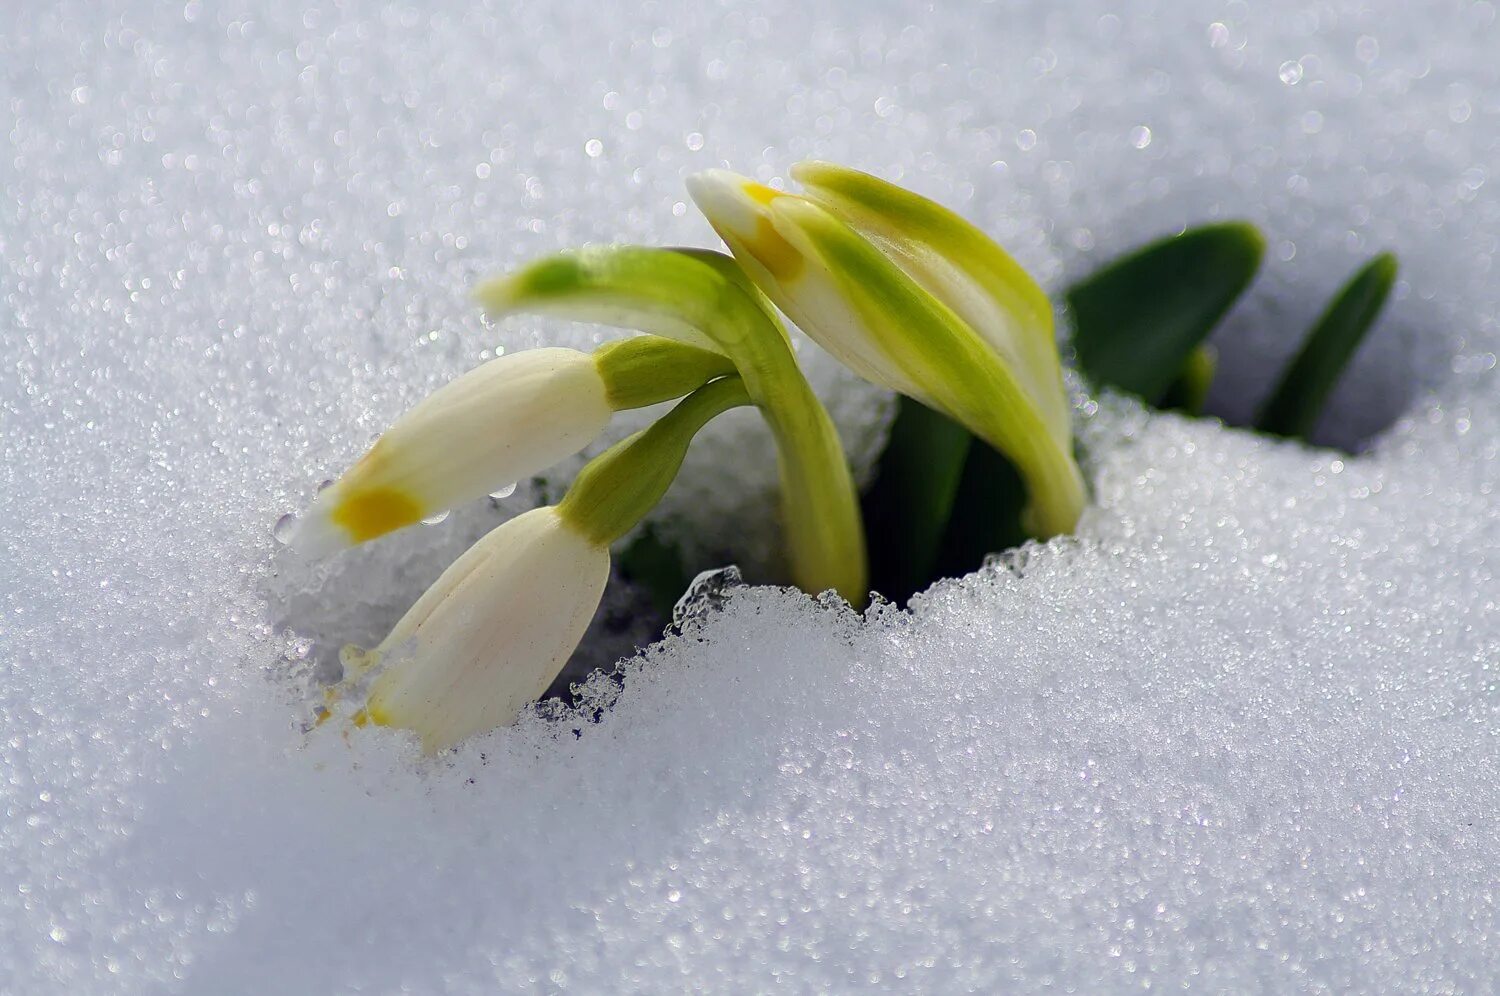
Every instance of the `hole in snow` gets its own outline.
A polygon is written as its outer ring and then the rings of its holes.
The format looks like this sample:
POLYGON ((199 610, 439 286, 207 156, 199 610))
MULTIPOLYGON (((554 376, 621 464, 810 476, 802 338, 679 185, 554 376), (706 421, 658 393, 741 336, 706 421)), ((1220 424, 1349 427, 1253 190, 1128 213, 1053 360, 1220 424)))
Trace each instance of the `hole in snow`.
MULTIPOLYGON (((1218 354, 1218 365, 1205 412, 1235 426, 1248 426, 1332 298, 1372 252, 1362 256, 1341 255, 1312 263, 1291 274, 1279 272, 1298 263, 1279 264, 1268 258, 1261 275, 1211 337, 1218 354)), ((1406 297, 1401 276, 1381 313, 1337 383, 1309 442, 1358 454, 1409 409, 1420 392, 1438 385, 1449 372, 1456 343, 1445 342, 1431 330, 1452 327, 1452 320, 1430 302, 1406 297)))

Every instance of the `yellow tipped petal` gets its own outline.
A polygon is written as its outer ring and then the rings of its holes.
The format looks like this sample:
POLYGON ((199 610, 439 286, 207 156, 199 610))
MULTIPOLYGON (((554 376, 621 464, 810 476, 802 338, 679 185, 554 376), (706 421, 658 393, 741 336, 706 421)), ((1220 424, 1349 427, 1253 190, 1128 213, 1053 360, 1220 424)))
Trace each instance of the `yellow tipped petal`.
POLYGON ((802 254, 778 233, 771 219, 769 208, 777 198, 789 196, 784 192, 723 170, 710 170, 687 179, 688 190, 718 230, 735 238, 743 249, 779 281, 794 280, 804 265, 802 254), (715 214, 709 214, 709 206, 714 206, 715 214))
POLYGON ((377 488, 347 494, 344 500, 331 510, 330 519, 350 537, 353 543, 358 544, 420 521, 423 517, 422 505, 413 497, 394 488, 377 488))
POLYGON ((487 535, 450 567, 403 618, 377 650, 386 666, 373 683, 365 709, 371 723, 416 731, 429 753, 446 748, 472 735, 515 722, 521 708, 544 692, 573 652, 595 612, 609 573, 609 551, 584 537, 548 506, 519 515, 487 535))
POLYGON ((373 539, 483 496, 528 477, 584 448, 603 431, 612 413, 607 387, 592 356, 568 348, 544 348, 508 354, 470 371, 441 388, 395 422, 364 457, 317 499, 292 538, 293 546, 312 557, 373 539))

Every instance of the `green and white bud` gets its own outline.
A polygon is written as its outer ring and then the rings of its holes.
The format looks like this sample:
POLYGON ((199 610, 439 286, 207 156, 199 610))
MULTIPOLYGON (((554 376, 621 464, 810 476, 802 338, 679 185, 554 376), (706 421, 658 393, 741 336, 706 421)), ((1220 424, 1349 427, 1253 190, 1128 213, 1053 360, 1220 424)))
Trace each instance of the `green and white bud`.
POLYGON ((1020 385, 1037 406, 1055 437, 1066 444, 1071 438, 1069 399, 1063 381, 1052 306, 1045 292, 1016 261, 982 231, 942 205, 863 172, 824 162, 805 162, 792 166, 791 175, 808 191, 808 196, 840 217, 857 232, 876 245, 912 279, 952 309, 1011 369, 1020 385))
POLYGON ((753 280, 805 332, 858 375, 943 411, 1015 462, 1030 489, 1029 528, 1043 536, 1072 531, 1085 501, 1082 478, 1074 461, 1055 344, 1050 343, 1050 307, 1002 251, 979 232, 937 206, 868 177, 814 165, 801 170, 821 191, 818 199, 785 193, 718 169, 689 178, 689 192, 753 280))
POLYGON ((640 407, 683 396, 709 380, 733 371, 733 365, 720 354, 651 335, 603 346, 593 354, 557 347, 520 351, 491 360, 442 387, 397 420, 350 470, 317 497, 292 536, 292 545, 312 557, 379 537, 505 488, 575 454, 597 439, 615 411, 640 407))

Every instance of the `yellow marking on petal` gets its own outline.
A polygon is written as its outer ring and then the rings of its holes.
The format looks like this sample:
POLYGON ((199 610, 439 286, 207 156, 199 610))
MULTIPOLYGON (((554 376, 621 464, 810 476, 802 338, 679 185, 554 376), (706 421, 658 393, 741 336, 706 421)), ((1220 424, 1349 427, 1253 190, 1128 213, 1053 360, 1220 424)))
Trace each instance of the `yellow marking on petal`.
POLYGON ((330 514, 331 520, 346 531, 354 544, 362 543, 403 527, 417 523, 423 518, 423 508, 414 498, 393 488, 378 488, 354 493, 345 498, 330 514))
POLYGON ((357 728, 363 728, 373 721, 378 725, 390 725, 377 718, 373 717, 368 709, 361 709, 351 717, 351 724, 357 728))
POLYGON ((768 219, 757 217, 755 232, 743 241, 746 249, 775 279, 784 283, 794 280, 801 271, 805 262, 801 253, 779 234, 768 219))
MULTIPOLYGON (((805 263, 802 255, 778 233, 770 220, 757 211, 754 233, 749 235, 739 234, 745 249, 777 280, 785 282, 795 279, 805 263)), ((769 206, 776 198, 788 196, 785 192, 765 185, 746 180, 740 186, 743 194, 758 205, 769 206)))
POLYGON ((769 205, 771 201, 780 196, 785 196, 784 192, 763 184, 747 181, 742 184, 742 191, 752 199, 763 205, 769 205))

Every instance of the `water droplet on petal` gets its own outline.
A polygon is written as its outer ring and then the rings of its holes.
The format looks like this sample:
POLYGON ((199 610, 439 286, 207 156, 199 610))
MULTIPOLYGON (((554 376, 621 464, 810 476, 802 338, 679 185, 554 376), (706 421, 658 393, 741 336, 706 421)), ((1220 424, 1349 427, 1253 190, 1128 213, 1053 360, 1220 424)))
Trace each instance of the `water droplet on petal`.
POLYGON ((509 497, 513 495, 517 489, 517 483, 512 483, 508 485, 490 493, 491 498, 497 500, 501 500, 509 497))
POLYGON ((272 533, 274 540, 283 545, 288 545, 295 531, 298 519, 296 513, 287 513, 280 517, 273 526, 272 533))
POLYGON ((327 479, 321 482, 320 482, 316 489, 316 494, 321 494, 336 483, 333 479, 327 479))
POLYGON ((443 523, 449 516, 449 511, 445 510, 435 515, 422 520, 423 524, 428 525, 437 525, 443 523))

